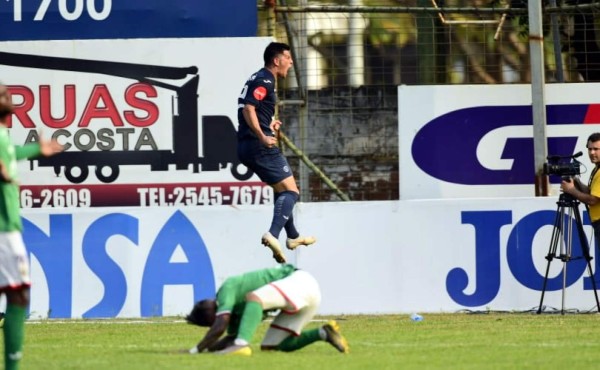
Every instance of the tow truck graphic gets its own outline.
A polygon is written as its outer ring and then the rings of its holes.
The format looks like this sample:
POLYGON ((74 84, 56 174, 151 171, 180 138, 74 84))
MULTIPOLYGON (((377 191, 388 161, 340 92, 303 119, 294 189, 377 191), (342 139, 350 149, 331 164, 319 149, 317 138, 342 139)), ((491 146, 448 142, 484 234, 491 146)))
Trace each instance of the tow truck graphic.
POLYGON ((202 116, 202 130, 203 156, 199 157, 198 142, 198 109, 197 105, 199 78, 197 66, 175 67, 103 61, 0 52, 0 64, 17 67, 101 74, 131 79, 175 92, 176 96, 172 97, 172 133, 173 143, 172 150, 150 150, 138 151, 132 150, 110 151, 67 151, 55 156, 30 160, 30 166, 33 171, 35 160, 40 167, 52 167, 57 177, 63 168, 65 177, 69 182, 77 184, 84 182, 89 174, 89 166, 95 166, 95 175, 101 182, 108 183, 114 182, 120 174, 119 165, 150 165, 150 171, 167 171, 170 164, 174 164, 177 170, 186 170, 191 164, 194 174, 203 171, 219 171, 231 163, 231 173, 237 179, 243 181, 252 177, 253 172, 240 164, 236 152, 236 130, 228 116, 202 116), (191 78, 180 86, 173 85, 154 79, 181 80, 191 76, 191 78))

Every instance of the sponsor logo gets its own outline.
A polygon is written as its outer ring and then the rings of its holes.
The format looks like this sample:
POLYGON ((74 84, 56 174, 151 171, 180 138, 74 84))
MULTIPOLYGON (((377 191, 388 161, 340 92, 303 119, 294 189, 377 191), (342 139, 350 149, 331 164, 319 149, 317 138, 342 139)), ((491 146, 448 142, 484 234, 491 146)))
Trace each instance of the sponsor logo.
POLYGON ((80 184, 87 180, 90 167, 95 167, 97 180, 106 183, 111 183, 118 179, 121 165, 150 165, 150 171, 169 171, 169 165, 175 165, 176 170, 186 170, 191 168, 194 173, 209 171, 220 171, 226 163, 232 163, 231 171, 234 178, 248 180, 254 173, 240 169, 238 159, 229 152, 235 147, 237 132, 228 116, 203 116, 198 120, 198 66, 183 67, 163 66, 0 52, 0 65, 47 70, 56 70, 103 74, 118 77, 136 79, 145 82, 131 84, 122 92, 103 83, 96 83, 90 91, 84 87, 72 84, 62 86, 40 85, 36 89, 25 86, 9 86, 10 91, 16 99, 15 111, 8 123, 9 128, 22 127, 27 135, 23 143, 38 142, 38 127, 43 126, 53 129, 52 138, 64 145, 65 151, 56 156, 30 159, 32 172, 36 162, 39 167, 52 167, 58 176, 63 171, 65 179, 74 184, 80 184), (176 96, 170 117, 162 120, 171 126, 171 143, 166 142, 161 132, 151 130, 161 120, 158 88, 173 90, 176 96), (170 80, 190 78, 180 86, 157 82, 154 78, 170 80), (203 154, 198 151, 199 131, 204 141, 203 154), (88 96, 83 106, 78 105, 81 96, 88 96), (219 136, 218 144, 207 139, 219 136), (63 108, 56 109, 62 102, 63 108))
MULTIPOLYGON (((485 305, 494 300, 502 288, 501 282, 507 279, 501 277, 501 273, 510 273, 519 284, 531 290, 542 291, 544 276, 536 267, 536 257, 533 251, 534 240, 541 229, 555 224, 556 211, 542 210, 526 215, 521 219, 514 221, 511 210, 495 210, 491 211, 461 211, 461 223, 470 225, 475 229, 474 252, 474 266, 456 267, 450 270, 446 277, 446 289, 450 298, 462 306, 473 307, 485 305), (501 229, 512 226, 504 250, 501 241, 501 229), (501 268, 505 257, 508 268, 501 268)), ((576 283, 586 272, 586 260, 582 258, 581 243, 577 232, 572 235, 573 252, 569 266, 557 275, 547 279, 546 291, 557 291, 562 289, 564 282, 567 287, 576 283)), ((593 286, 590 276, 585 276, 582 285, 582 290, 592 290, 593 286)), ((582 221, 584 225, 591 225, 587 212, 583 212, 582 221)), ((596 258, 594 270, 600 269, 600 259, 596 258)), ((575 220, 571 219, 573 229, 575 229, 575 220)), ((539 260, 545 256, 537 256, 539 260)))
POLYGON ((253 91, 253 95, 256 100, 262 100, 266 97, 267 93, 267 91, 265 87, 259 86, 253 91))
POLYGON ((76 226, 76 214, 53 214, 48 216, 48 224, 41 228, 27 219, 23 219, 24 227, 23 238, 29 252, 39 263, 47 281, 50 318, 72 318, 76 289, 75 280, 80 271, 74 268, 74 251, 80 247, 88 273, 94 274, 104 287, 100 300, 89 308, 82 314, 82 318, 103 317, 116 317, 122 310, 128 297, 136 296, 140 317, 162 316, 163 306, 168 304, 164 297, 163 292, 166 286, 190 286, 193 290, 193 301, 215 296, 215 282, 212 262, 206 245, 200 233, 192 221, 182 211, 175 211, 163 225, 152 232, 153 240, 147 257, 144 263, 144 268, 135 285, 140 284, 139 288, 133 288, 130 274, 127 270, 128 266, 120 265, 109 253, 108 241, 115 237, 122 238, 133 245, 138 245, 146 232, 142 218, 122 213, 108 213, 97 219, 85 229, 81 245, 73 240, 76 226), (171 258, 177 252, 185 255, 185 261, 175 261, 171 258), (135 294, 132 289, 140 289, 135 294))
MULTIPOLYGON (((532 137, 510 137, 505 140, 499 159, 512 161, 509 169, 490 169, 483 165, 478 157, 478 152, 485 152, 485 148, 480 148, 481 140, 490 135, 494 135, 494 130, 512 126, 532 126, 533 122, 531 105, 523 106, 483 106, 460 109, 441 115, 426 123, 417 133, 412 143, 411 151, 415 164, 423 171, 434 178, 455 184, 478 185, 532 184, 534 180, 534 150, 532 137)), ((584 141, 592 131, 588 130, 577 132, 577 128, 583 125, 600 123, 600 104, 572 104, 568 105, 547 105, 547 125, 573 125, 573 135, 560 137, 548 137, 548 154, 572 155, 581 135, 584 141)), ((557 177, 553 182, 560 182, 557 177)))

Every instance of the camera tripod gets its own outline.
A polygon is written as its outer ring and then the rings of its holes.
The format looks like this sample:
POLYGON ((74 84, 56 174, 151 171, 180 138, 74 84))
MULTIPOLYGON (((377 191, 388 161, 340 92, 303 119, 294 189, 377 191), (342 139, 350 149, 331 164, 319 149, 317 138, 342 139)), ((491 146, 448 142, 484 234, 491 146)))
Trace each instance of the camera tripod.
POLYGON ((545 258, 548 262, 544 279, 540 303, 536 314, 540 314, 542 310, 542 306, 546 289, 550 265, 553 259, 558 258, 563 262, 563 278, 561 315, 565 313, 565 293, 567 273, 567 262, 581 258, 586 260, 588 272, 591 280, 597 308, 600 313, 600 303, 591 264, 592 258, 590 254, 588 242, 584 231, 578 205, 581 203, 570 194, 565 193, 561 193, 557 202, 558 206, 548 254, 545 258), (581 257, 572 257, 573 231, 573 225, 572 220, 573 216, 576 222, 576 231, 579 238, 582 253, 581 257), (557 250, 560 243, 560 250, 557 255, 557 250), (565 223, 566 225, 566 236, 565 233, 565 223))

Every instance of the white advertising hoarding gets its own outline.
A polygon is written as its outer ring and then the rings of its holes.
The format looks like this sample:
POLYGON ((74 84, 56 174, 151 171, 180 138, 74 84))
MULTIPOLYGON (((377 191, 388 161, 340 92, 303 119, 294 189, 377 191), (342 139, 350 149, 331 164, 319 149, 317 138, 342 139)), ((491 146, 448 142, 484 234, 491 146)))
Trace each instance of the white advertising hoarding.
MULTIPOLYGON (((318 238, 316 245, 286 253, 288 261, 312 273, 320 283, 323 297, 319 314, 360 314, 418 312, 452 312, 460 310, 528 310, 539 306, 556 212, 555 198, 516 198, 480 200, 437 200, 298 204, 294 217, 300 230, 318 238)), ((171 208, 162 207, 114 209, 106 208, 48 210, 30 209, 25 211, 25 241, 31 254, 32 280, 31 317, 140 317, 187 314, 196 300, 214 296, 216 289, 228 276, 276 265, 269 250, 260 244, 259 239, 271 217, 272 208, 267 205, 232 207, 228 206, 171 208)), ((566 304, 568 309, 595 310, 595 302, 579 241, 574 240, 572 260, 566 264, 566 304)), ((550 264, 544 306, 561 308, 564 263, 555 258, 550 264)), ((585 233, 592 236, 588 216, 583 218, 585 233)), ((600 260, 595 258, 590 262, 596 271, 600 260)))
POLYGON ((237 204, 259 204, 272 202, 272 192, 250 171, 238 162, 236 144, 237 122, 237 99, 246 79, 263 66, 262 53, 271 38, 212 38, 208 39, 143 39, 10 42, 0 43, 0 72, 12 93, 16 106, 10 125, 12 137, 17 145, 35 141, 39 133, 47 137, 54 137, 66 147, 66 151, 54 157, 37 159, 21 163, 22 203, 23 208, 49 207, 168 206, 237 204))
MULTIPOLYGON (((531 108, 531 85, 461 85, 457 86, 399 86, 399 97, 400 199, 415 199, 535 196, 535 173, 533 143, 533 122, 531 108)), ((582 164, 585 180, 591 171, 591 165, 585 154, 586 140, 589 135, 600 130, 600 105, 597 98, 600 84, 590 83, 571 84, 546 84, 548 155, 569 156, 583 150, 582 164)), ((551 176, 551 183, 557 183, 559 178, 551 176)))

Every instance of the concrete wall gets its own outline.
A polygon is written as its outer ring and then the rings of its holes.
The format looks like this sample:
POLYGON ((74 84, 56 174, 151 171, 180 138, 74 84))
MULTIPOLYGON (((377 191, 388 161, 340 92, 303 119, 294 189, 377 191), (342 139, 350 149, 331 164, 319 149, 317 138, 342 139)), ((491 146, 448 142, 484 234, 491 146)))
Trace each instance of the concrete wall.
MULTIPOLYGON (((306 132, 305 152, 314 163, 338 186, 354 200, 389 200, 398 199, 398 155, 397 88, 363 87, 356 89, 345 87, 308 91, 308 114, 306 132)), ((300 117, 300 108, 296 106, 283 106, 280 110, 280 118, 284 123, 285 131, 298 147, 302 145, 299 135, 300 117)), ((311 201, 338 200, 337 196, 315 175, 311 173, 310 180, 311 201)), ((286 152, 297 175, 299 162, 288 149, 286 152)), ((283 96, 282 100, 298 98, 286 91, 287 96, 283 96)))

